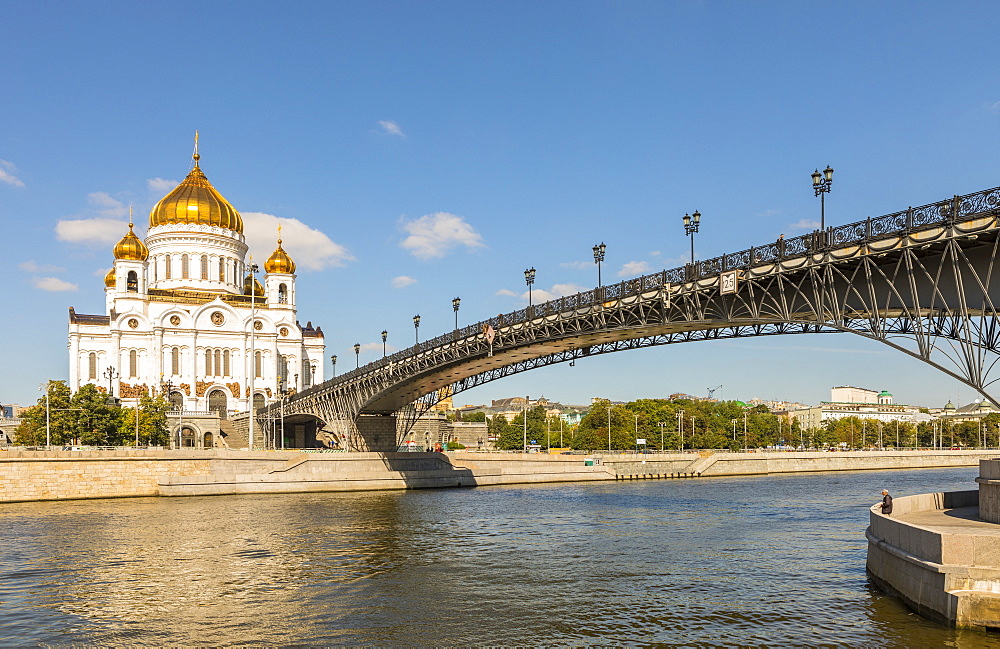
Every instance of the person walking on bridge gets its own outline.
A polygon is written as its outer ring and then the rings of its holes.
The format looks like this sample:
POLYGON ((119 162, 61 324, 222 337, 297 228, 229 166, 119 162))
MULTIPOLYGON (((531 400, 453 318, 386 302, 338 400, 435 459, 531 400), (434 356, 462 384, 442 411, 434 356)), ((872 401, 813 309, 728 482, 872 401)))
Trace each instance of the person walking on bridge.
POLYGON ((881 505, 881 510, 883 514, 888 515, 892 514, 892 498, 887 490, 882 490, 883 499, 881 505))

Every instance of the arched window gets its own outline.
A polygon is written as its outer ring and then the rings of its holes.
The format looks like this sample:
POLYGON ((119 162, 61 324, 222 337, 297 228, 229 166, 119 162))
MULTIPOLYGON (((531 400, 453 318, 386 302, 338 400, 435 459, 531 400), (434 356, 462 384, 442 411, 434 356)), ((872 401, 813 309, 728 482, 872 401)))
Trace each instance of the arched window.
POLYGON ((230 350, 226 349, 223 353, 223 368, 222 375, 227 377, 230 376, 230 350))
POLYGON ((288 381, 288 370, 286 357, 282 355, 278 355, 278 379, 282 390, 287 390, 289 386, 287 385, 288 381))
POLYGON ((97 354, 93 352, 88 354, 88 380, 97 380, 97 354))
POLYGON ((214 365, 215 375, 218 376, 223 374, 222 369, 222 361, 221 363, 222 355, 220 349, 214 349, 214 365))
POLYGON ((201 255, 201 279, 206 280, 208 279, 208 259, 207 255, 201 255))
POLYGON ((253 397, 253 409, 256 410, 265 407, 265 399, 264 395, 260 393, 256 393, 253 397))
POLYGON ((312 373, 313 369, 306 359, 304 359, 302 365, 304 372, 303 383, 303 387, 306 388, 310 387, 312 384, 312 373))
POLYGON ((164 256, 164 275, 165 279, 171 279, 172 275, 171 262, 171 256, 168 254, 164 256))
POLYGON ((138 354, 136 350, 131 350, 129 354, 129 363, 130 377, 138 377, 138 354))
POLYGON ((183 254, 181 258, 181 279, 189 279, 189 258, 187 254, 183 254))
POLYGON ((219 259, 218 272, 219 275, 218 278, 220 282, 226 282, 226 276, 225 259, 220 257, 219 259))
POLYGON ((286 285, 284 283, 280 283, 278 290, 278 302, 283 304, 288 302, 287 289, 286 285))
POLYGON ((171 351, 171 375, 180 375, 180 353, 178 347, 173 347, 171 351))
POLYGON ((158 275, 158 267, 157 269, 158 263, 155 259, 151 265, 152 275, 152 282, 156 283, 158 275))
POLYGON ((129 292, 138 292, 138 286, 137 273, 134 271, 129 271, 127 275, 126 284, 126 290, 129 292))
POLYGON ((214 376, 213 367, 213 355, 212 350, 206 348, 205 353, 205 372, 206 376, 214 376))
POLYGON ((260 351, 256 351, 254 360, 255 370, 255 377, 260 378, 262 375, 262 354, 260 351))

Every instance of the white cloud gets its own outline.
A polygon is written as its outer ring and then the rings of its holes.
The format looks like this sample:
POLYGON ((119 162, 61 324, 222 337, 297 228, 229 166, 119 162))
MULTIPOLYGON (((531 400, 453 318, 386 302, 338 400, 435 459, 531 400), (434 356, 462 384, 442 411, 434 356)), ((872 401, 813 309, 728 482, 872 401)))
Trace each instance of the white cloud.
POLYGON ((54 273, 63 272, 65 268, 52 265, 35 264, 34 260, 29 260, 19 264, 18 267, 22 270, 31 273, 54 273))
POLYGON ((94 192, 87 195, 88 201, 95 209, 97 213, 102 217, 106 218, 121 217, 128 214, 128 207, 123 203, 105 192, 94 192))
MULTIPOLYGON (((537 288, 531 291, 532 304, 537 304, 559 298, 564 296, 571 295, 587 290, 587 288, 572 283, 554 284, 550 289, 537 288)), ((508 289, 501 289, 495 294, 510 297, 518 297, 526 303, 528 302, 529 295, 528 291, 517 293, 508 289)))
POLYGON ((46 291, 55 292, 75 291, 78 290, 78 286, 55 277, 34 278, 34 284, 36 288, 46 291))
POLYGON ((651 269, 651 267, 649 263, 645 261, 631 261, 624 264, 621 269, 617 272, 618 277, 635 277, 649 273, 651 269))
POLYGON ((989 103, 986 104, 986 110, 993 112, 1000 112, 1000 100, 995 102, 989 103))
POLYGON ((107 273, 111 271, 113 267, 107 267, 109 268, 98 269, 94 271, 93 275, 99 277, 106 277, 107 273))
POLYGON ((410 235, 400 243, 401 247, 410 251, 412 255, 420 259, 427 259, 444 256, 451 249, 461 245, 470 249, 484 246, 481 235, 459 215, 443 212, 432 213, 411 221, 402 220, 401 227, 410 235))
POLYGON ((662 252, 658 250, 648 253, 652 257, 657 257, 662 255, 662 252))
POLYGON ((567 268, 575 270, 585 270, 590 268, 595 262, 577 261, 572 262, 565 262, 559 263, 560 267, 567 268))
POLYGON ((406 137, 399 126, 395 121, 387 120, 380 120, 379 123, 383 133, 391 135, 395 135, 401 137, 406 137))
POLYGON ((417 283, 417 280, 411 277, 407 276, 399 276, 392 279, 391 282, 392 287, 398 289, 406 287, 411 285, 417 283))
POLYGON ((245 224, 244 234, 256 262, 261 265, 274 250, 278 234, 277 227, 282 226, 281 234, 282 246, 299 268, 318 270, 330 267, 340 267, 356 259, 347 248, 331 240, 326 234, 307 225, 296 219, 275 216, 270 214, 254 212, 242 212, 242 216, 245 224))
POLYGON ((160 196, 164 195, 179 185, 179 181, 165 179, 157 177, 152 179, 147 179, 147 185, 150 191, 160 196))
MULTIPOLYGON (((381 352, 383 348, 383 343, 381 341, 377 342, 365 343, 361 344, 360 350, 362 353, 367 352, 376 351, 381 352)), ((386 353, 392 353, 399 350, 395 347, 386 343, 386 353)))
POLYGON ((820 225, 819 221, 807 219, 802 219, 797 222, 788 226, 789 231, 809 231, 819 229, 820 225))
POLYGON ((17 170, 14 164, 5 160, 0 160, 0 181, 17 187, 25 187, 24 183, 10 172, 17 170))
POLYGON ((58 221, 55 229, 58 240, 74 243, 95 244, 114 244, 127 232, 128 226, 127 222, 103 217, 84 219, 66 219, 58 221))

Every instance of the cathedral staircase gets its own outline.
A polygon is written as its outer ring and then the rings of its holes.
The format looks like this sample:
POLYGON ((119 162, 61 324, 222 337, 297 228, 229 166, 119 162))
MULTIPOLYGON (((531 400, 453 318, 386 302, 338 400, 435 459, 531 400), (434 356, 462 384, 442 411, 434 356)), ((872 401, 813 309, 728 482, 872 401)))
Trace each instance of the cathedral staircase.
POLYGON ((245 430, 237 429, 231 421, 223 418, 220 422, 220 429, 222 436, 222 446, 234 449, 243 449, 248 448, 249 444, 247 433, 245 430))

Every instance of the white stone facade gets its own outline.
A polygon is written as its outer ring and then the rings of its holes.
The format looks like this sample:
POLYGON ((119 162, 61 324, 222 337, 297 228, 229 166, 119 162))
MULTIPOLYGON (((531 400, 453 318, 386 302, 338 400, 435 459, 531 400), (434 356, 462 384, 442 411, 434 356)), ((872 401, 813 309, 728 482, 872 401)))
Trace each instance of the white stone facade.
POLYGON ((168 390, 175 407, 196 411, 216 410, 224 415, 250 409, 251 384, 257 408, 276 399, 282 389, 301 390, 323 380, 325 344, 322 329, 297 323, 295 274, 279 272, 267 273, 256 297, 245 283, 247 246, 241 231, 200 223, 153 224, 144 240, 149 254, 120 255, 106 281, 106 310, 104 315, 81 315, 70 309, 69 336, 69 386, 75 391, 88 382, 109 389, 127 405, 135 403, 140 395, 168 390))

